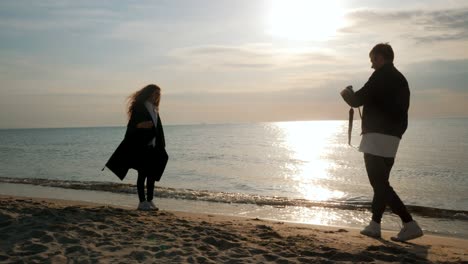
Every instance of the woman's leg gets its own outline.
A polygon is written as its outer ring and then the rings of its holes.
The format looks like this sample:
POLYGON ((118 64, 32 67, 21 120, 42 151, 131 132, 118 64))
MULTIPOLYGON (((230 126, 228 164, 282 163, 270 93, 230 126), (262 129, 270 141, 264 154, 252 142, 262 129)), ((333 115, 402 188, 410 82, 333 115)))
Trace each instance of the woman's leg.
POLYGON ((138 195, 140 202, 142 202, 146 201, 145 196, 144 188, 146 176, 144 176, 144 174, 139 171, 138 170, 137 187, 138 195))
POLYGON ((155 184, 155 179, 151 177, 148 177, 147 180, 147 201, 151 202, 153 200, 155 184))

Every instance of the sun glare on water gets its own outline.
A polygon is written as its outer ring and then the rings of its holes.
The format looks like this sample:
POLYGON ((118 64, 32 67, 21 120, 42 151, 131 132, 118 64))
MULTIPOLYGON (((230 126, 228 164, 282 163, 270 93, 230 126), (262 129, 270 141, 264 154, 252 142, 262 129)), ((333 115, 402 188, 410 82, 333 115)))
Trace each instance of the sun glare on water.
POLYGON ((337 0, 318 1, 312 0, 275 0, 270 2, 271 4, 270 10, 267 16, 268 32, 273 36, 283 38, 289 40, 297 40, 301 41, 313 40, 317 41, 329 39, 336 35, 337 30, 345 25, 344 14, 344 9, 337 0))
POLYGON ((344 195, 342 192, 328 189, 323 183, 327 181, 331 176, 328 172, 334 165, 332 161, 328 160, 326 157, 330 147, 333 143, 334 136, 340 129, 342 122, 338 121, 319 121, 309 122, 281 122, 273 124, 283 132, 283 147, 289 151, 290 159, 295 161, 291 166, 292 173, 287 177, 291 179, 291 182, 302 195, 307 199, 317 201, 323 201, 335 198, 339 198, 344 195))

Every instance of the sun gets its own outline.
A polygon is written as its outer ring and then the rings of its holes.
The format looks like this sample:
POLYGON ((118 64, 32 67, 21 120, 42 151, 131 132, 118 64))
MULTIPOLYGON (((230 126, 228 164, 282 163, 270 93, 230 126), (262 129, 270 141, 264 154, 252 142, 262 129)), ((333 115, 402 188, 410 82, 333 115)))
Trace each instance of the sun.
POLYGON ((314 0, 272 0, 270 10, 267 16, 268 33, 273 36, 283 38, 289 40, 298 40, 307 41, 311 40, 320 41, 329 39, 335 36, 338 29, 345 25, 344 13, 344 9, 338 0, 326 0, 322 1, 314 0))

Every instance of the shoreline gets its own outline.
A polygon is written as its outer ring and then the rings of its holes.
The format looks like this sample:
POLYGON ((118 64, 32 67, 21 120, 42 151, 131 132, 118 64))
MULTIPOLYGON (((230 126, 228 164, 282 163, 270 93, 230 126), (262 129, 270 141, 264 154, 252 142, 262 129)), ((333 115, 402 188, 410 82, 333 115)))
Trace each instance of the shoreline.
MULTIPOLYGON (((359 229, 368 224, 367 219, 370 219, 370 210, 349 210, 323 207, 273 206, 244 203, 222 203, 200 200, 165 198, 157 197, 157 204, 161 209, 169 211, 194 212, 202 212, 208 214, 232 216, 240 216, 250 218, 259 218, 276 221, 338 227, 359 229)), ((35 198, 58 199, 74 201, 94 202, 98 204, 133 209, 137 207, 137 201, 136 194, 130 193, 118 193, 94 190, 72 189, 28 184, 18 183, 1 183, 0 188, 0 195, 19 196, 35 198)), ((465 230, 466 220, 428 218, 419 216, 415 218, 422 227, 425 233, 440 236, 468 239, 468 231, 465 230)), ((398 232, 401 227, 401 222, 397 216, 387 212, 382 223, 382 229, 393 232, 398 232)))
POLYGON ((383 231, 383 239, 373 239, 360 235, 358 229, 263 220, 256 218, 249 218, 162 210, 158 212, 142 212, 122 206, 112 206, 89 202, 4 195, 0 195, 0 252, 0 261, 11 262, 24 261, 28 262, 50 260, 55 264, 70 261, 105 262, 118 261, 128 263, 163 261, 169 263, 305 263, 345 261, 356 262, 407 262, 412 263, 449 262, 457 263, 468 260, 468 243, 467 239, 428 235, 403 244, 389 240, 394 231, 383 231))

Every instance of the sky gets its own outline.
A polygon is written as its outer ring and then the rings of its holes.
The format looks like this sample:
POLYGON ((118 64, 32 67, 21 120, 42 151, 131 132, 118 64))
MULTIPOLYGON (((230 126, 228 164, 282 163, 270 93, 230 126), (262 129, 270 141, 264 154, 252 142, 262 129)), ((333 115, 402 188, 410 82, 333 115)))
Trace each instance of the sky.
POLYGON ((133 92, 153 82, 162 88, 161 114, 164 124, 223 123, 347 119, 348 108, 338 93, 349 84, 357 90, 362 87, 372 73, 368 53, 376 43, 389 42, 395 51, 395 65, 408 79, 411 92, 410 119, 460 117, 468 117, 468 1, 446 1, 330 0, 326 1, 290 0, 277 1, 241 0, 80 1, 50 0, 33 1, 13 0, 0 2, 0 128, 119 126, 127 125, 126 99, 133 92))

